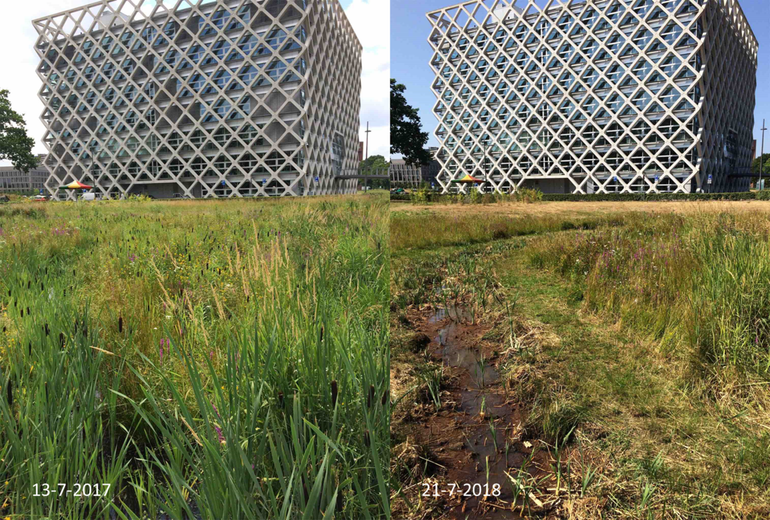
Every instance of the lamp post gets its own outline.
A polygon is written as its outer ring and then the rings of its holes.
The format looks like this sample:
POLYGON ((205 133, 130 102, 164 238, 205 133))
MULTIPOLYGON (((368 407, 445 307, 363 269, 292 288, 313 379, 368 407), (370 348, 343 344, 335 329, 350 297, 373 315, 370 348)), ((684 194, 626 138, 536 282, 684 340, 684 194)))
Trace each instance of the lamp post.
POLYGON ((369 135, 372 131, 369 128, 369 123, 367 120, 367 128, 365 132, 366 136, 366 154, 365 159, 369 159, 369 135))
POLYGON ((764 136, 766 129, 765 121, 763 118, 763 122, 761 130, 762 131, 761 144, 760 158, 759 181, 759 186, 762 190, 762 181, 764 150, 764 136))

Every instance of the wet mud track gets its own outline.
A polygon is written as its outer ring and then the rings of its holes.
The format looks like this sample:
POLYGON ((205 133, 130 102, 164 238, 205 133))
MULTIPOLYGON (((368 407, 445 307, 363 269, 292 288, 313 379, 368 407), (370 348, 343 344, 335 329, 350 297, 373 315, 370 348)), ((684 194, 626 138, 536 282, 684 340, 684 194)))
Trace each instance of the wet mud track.
POLYGON ((526 413, 514 401, 499 373, 500 356, 494 351, 500 347, 482 339, 491 327, 477 321, 461 307, 436 308, 412 322, 431 340, 425 351, 435 362, 443 364, 448 383, 442 394, 442 409, 436 413, 419 418, 413 431, 416 442, 427 449, 437 467, 433 486, 420 488, 420 493, 428 492, 434 498, 437 490, 446 508, 442 518, 461 519, 522 519, 520 507, 514 509, 514 491, 507 473, 516 476, 522 465, 536 479, 547 474, 538 467, 548 467, 549 461, 546 451, 533 453, 534 446, 522 439, 522 423, 526 413))

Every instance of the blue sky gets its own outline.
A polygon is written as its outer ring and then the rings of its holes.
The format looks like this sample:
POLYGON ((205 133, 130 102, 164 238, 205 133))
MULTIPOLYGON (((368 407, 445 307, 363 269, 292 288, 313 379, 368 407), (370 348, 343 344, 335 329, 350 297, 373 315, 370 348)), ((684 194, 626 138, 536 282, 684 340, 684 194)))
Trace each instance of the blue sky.
MULTIPOLYGON (((424 130, 430 132, 429 146, 437 146, 437 142, 433 134, 438 122, 431 111, 436 99, 430 88, 434 76, 428 64, 432 55, 427 39, 431 28, 424 13, 458 3, 460 0, 391 0, 391 75, 407 87, 406 97, 412 106, 419 108, 424 130)), ((767 27, 770 16, 770 0, 740 0, 741 6, 759 42, 759 51, 754 135, 757 140, 757 154, 759 154, 762 117, 770 121, 770 32, 767 27)), ((770 152, 770 134, 766 132, 765 153, 770 152)))

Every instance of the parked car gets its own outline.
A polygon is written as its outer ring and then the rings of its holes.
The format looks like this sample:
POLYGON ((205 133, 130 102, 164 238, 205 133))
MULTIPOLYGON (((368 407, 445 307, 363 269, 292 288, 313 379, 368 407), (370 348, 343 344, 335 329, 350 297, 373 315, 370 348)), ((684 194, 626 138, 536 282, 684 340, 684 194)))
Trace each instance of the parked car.
POLYGON ((44 202, 49 200, 47 196, 43 195, 36 195, 33 200, 37 202, 44 202))

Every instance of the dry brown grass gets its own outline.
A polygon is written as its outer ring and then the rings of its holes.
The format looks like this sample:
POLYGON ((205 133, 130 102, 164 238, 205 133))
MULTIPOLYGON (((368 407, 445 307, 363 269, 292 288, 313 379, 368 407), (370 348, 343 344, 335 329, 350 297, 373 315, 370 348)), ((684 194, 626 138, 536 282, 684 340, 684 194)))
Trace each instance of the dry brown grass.
POLYGON ((391 203, 391 212, 415 213, 424 212, 464 216, 483 215, 493 213, 499 215, 523 216, 527 215, 536 216, 540 215, 557 216, 586 216, 607 215, 632 212, 653 213, 672 213, 687 214, 729 212, 757 212, 770 213, 770 201, 758 201, 708 201, 640 202, 633 201, 625 202, 546 202, 531 204, 524 203, 470 204, 441 204, 419 205, 408 203, 391 203))

